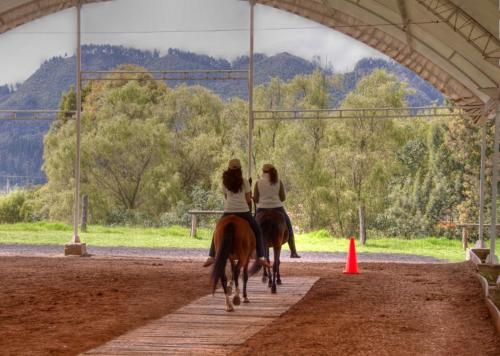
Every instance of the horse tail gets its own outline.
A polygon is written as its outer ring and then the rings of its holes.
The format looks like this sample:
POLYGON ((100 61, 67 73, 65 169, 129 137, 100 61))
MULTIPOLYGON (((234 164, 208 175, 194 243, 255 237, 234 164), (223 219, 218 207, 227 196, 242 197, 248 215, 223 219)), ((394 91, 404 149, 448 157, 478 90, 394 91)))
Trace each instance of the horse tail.
POLYGON ((249 276, 251 276, 257 273, 261 270, 262 266, 260 262, 259 263, 258 258, 256 258, 254 262, 248 271, 249 276))
POLYGON ((215 292, 218 280, 224 276, 225 272, 226 264, 231 252, 232 247, 235 234, 235 227, 234 223, 230 222, 224 227, 222 239, 220 247, 216 254, 214 265, 211 276, 211 283, 212 293, 215 292))

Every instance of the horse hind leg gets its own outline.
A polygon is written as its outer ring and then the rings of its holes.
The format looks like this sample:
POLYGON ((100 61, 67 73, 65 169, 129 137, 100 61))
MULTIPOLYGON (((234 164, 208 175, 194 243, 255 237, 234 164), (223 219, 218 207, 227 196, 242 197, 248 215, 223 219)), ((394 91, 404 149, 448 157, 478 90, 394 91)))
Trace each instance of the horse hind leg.
POLYGON ((249 303, 249 300, 247 296, 247 291, 248 273, 248 261, 247 263, 243 269, 243 303, 249 303))
POLYGON ((230 259, 230 262, 231 276, 229 280, 228 291, 227 295, 232 295, 233 291, 234 275, 234 271, 235 265, 236 265, 234 261, 230 259))
POLYGON ((235 294, 233 298, 233 304, 236 305, 240 305, 241 301, 239 294, 239 280, 240 267, 239 263, 235 265, 234 264, 233 273, 233 278, 235 285, 235 294))
POLYGON ((277 285, 276 287, 277 281, 277 276, 279 269, 279 253, 280 255, 279 247, 274 246, 276 247, 273 248, 274 252, 274 261, 273 266, 272 285, 271 292, 274 293, 278 292, 277 291, 277 285))
MULTIPOLYGON (((268 287, 271 288, 272 286, 272 279, 273 275, 272 271, 272 267, 268 267, 267 270, 268 268, 268 287)), ((270 263, 270 260, 267 261, 270 263)))
POLYGON ((275 259, 276 268, 277 272, 277 279, 276 283, 281 286, 282 282, 280 274, 280 256, 281 248, 278 248, 276 252, 277 252, 275 259))
POLYGON ((226 310, 227 312, 231 312, 234 311, 234 308, 231 301, 230 296, 228 293, 227 278, 225 274, 224 272, 224 274, 221 278, 221 283, 224 291, 225 297, 226 310))
MULTIPOLYGON (((266 283, 271 277, 270 270, 270 268, 268 268, 264 267, 263 270, 262 283, 266 283)), ((264 252, 265 256, 264 256, 266 259, 268 263, 270 263, 269 254, 269 248, 266 248, 264 252)))

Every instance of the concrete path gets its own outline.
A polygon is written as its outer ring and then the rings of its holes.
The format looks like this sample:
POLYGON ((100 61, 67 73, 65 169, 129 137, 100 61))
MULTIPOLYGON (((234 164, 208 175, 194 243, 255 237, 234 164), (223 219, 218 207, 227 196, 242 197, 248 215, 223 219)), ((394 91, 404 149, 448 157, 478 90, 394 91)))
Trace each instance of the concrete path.
MULTIPOLYGON (((208 250, 202 249, 163 249, 143 248, 121 247, 102 247, 88 246, 87 249, 90 254, 96 256, 102 256, 144 257, 160 258, 170 260, 177 260, 202 261, 206 259, 208 250)), ((10 244, 0 244, 0 255, 29 256, 45 256, 52 257, 61 256, 63 252, 63 246, 51 245, 32 245, 10 244)), ((358 262, 386 262, 409 263, 442 263, 448 261, 426 256, 422 256, 402 254, 364 253, 357 253, 358 262)), ((284 251, 281 258, 282 262, 346 262, 346 253, 316 252, 300 252, 302 258, 298 259, 289 259, 289 251, 284 251)))
POLYGON ((224 295, 219 289, 214 296, 210 295, 203 297, 171 314, 140 328, 123 335, 95 349, 87 351, 84 355, 169 355, 173 354, 206 355, 226 355, 253 335, 261 330, 303 298, 319 278, 315 277, 291 277, 283 279, 283 285, 278 286, 278 294, 271 294, 267 284, 261 282, 259 278, 251 278, 248 284, 248 296, 250 303, 243 303, 235 308, 234 312, 225 312, 224 295))

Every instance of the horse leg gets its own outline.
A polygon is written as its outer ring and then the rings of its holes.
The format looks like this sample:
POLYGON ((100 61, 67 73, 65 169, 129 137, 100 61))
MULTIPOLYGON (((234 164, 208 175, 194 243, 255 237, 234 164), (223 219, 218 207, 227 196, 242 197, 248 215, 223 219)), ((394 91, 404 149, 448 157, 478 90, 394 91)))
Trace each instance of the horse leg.
MULTIPOLYGON (((268 287, 271 288, 272 284, 272 278, 271 267, 264 267, 265 272, 268 279, 268 287)), ((268 263, 270 264, 269 248, 268 247, 266 251, 267 255, 266 258, 268 263)), ((263 280, 264 282, 266 281, 264 280, 263 280)))
MULTIPOLYGON (((267 268, 268 270, 267 275, 268 273, 268 287, 271 288, 272 286, 272 277, 273 275, 271 267, 267 268)), ((267 261, 270 263, 270 260, 267 261)))
POLYGON ((235 264, 233 260, 231 259, 230 259, 231 273, 231 278, 229 278, 228 295, 232 295, 233 291, 234 272, 235 264))
POLYGON ((280 259, 281 247, 277 249, 277 254, 275 258, 275 262, 277 267, 277 284, 279 285, 283 284, 282 283, 280 276, 280 259))
POLYGON ((276 283, 277 265, 278 262, 277 259, 278 252, 276 247, 273 247, 274 253, 273 273, 272 276, 272 286, 271 291, 272 293, 276 293, 277 291, 276 283))
POLYGON ((239 294, 239 283, 238 278, 239 280, 240 267, 240 263, 238 262, 235 266, 234 264, 233 273, 233 278, 235 285, 235 294, 233 298, 233 304, 236 305, 240 305, 241 302, 239 294))
POLYGON ((249 303, 249 299, 247 297, 247 291, 248 273, 248 262, 247 262, 243 270, 243 303, 249 303))
POLYGON ((228 312, 230 312, 234 310, 233 306, 231 302, 230 297, 227 292, 228 291, 227 280, 227 279, 225 272, 221 278, 221 283, 225 294, 226 310, 228 312))
MULTIPOLYGON (((266 283, 268 276, 270 279, 270 274, 266 267, 264 267, 263 270, 262 283, 266 283)), ((269 249, 267 246, 264 250, 264 256, 269 263, 269 249)))

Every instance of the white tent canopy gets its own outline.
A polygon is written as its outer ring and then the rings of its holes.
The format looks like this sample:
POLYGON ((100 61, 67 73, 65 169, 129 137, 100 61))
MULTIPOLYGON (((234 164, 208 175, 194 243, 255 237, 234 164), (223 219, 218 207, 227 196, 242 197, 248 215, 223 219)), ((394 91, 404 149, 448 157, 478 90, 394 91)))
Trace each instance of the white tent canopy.
MULTIPOLYGON (((498 0, 302 0, 255 0, 260 4, 275 7, 307 18, 344 33, 378 50, 407 67, 432 84, 446 96, 458 105, 469 106, 481 106, 498 98, 498 89, 500 81, 500 42, 498 36, 498 0)), ((18 26, 47 15, 75 6, 76 0, 1 0, 0 5, 0 34, 18 26)), ((475 108, 469 112, 474 121, 484 121, 485 117, 483 110, 475 108)), ((82 4, 113 0, 81 0, 82 4)))

